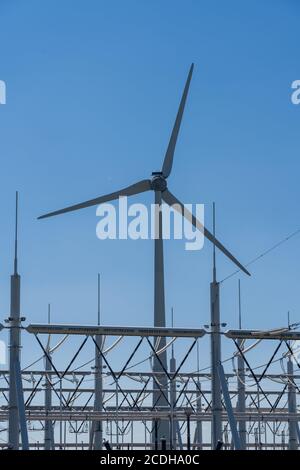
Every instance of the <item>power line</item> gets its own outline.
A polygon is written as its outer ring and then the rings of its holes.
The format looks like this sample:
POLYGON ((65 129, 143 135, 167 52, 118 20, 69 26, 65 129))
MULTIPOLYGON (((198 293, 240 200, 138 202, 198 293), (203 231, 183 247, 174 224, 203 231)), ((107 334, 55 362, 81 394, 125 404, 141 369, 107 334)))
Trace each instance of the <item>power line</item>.
MULTIPOLYGON (((300 233, 300 229, 298 229, 280 241, 257 256, 245 265, 245 267, 247 267, 253 264, 264 257, 265 256, 292 238, 300 233)), ((240 269, 235 271, 219 282, 222 283, 229 279, 240 272, 241 271, 240 269)))

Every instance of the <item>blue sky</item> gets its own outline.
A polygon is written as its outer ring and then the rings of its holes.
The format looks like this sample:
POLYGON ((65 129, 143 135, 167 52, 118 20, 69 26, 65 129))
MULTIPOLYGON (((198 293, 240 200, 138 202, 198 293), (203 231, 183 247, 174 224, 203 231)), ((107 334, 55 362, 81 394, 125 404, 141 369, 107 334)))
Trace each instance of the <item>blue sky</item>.
MULTIPOLYGON (((102 319, 104 324, 151 325, 153 320, 153 243, 149 241, 98 241, 95 235, 97 221, 94 208, 44 221, 35 218, 44 212, 110 192, 151 175, 151 171, 160 169, 189 66, 195 61, 195 70, 168 187, 185 203, 205 203, 207 224, 211 228, 211 203, 217 202, 217 236, 244 263, 298 228, 300 107, 291 103, 291 83, 300 77, 299 50, 299 4, 296 0, 214 1, 177 0, 77 1, 0 0, 1 44, 0 79, 7 83, 7 104, 0 107, 1 188, 0 208, 2 221, 0 236, 0 311, 3 319, 9 308, 9 276, 12 271, 14 192, 20 190, 20 271, 22 275, 22 312, 29 322, 47 321, 47 303, 51 301, 53 322, 95 323, 96 319, 96 296, 97 272, 102 276, 102 319)), ((299 321, 299 237, 295 238, 253 266, 251 279, 242 278, 243 325, 250 328, 272 328, 286 323, 286 312, 290 309, 292 321, 299 321)), ((211 279, 211 245, 207 243, 201 252, 184 251, 184 242, 167 241, 165 247, 166 303, 168 323, 170 307, 174 305, 176 326, 201 326, 209 321, 209 283, 211 279)), ((222 286, 222 320, 237 328, 237 280, 236 276, 222 286)), ((218 254, 218 279, 232 272, 232 264, 218 254)), ((133 202, 152 202, 152 193, 134 198, 133 202)), ((200 362, 207 366, 209 356, 205 354, 200 362)), ((24 357, 31 357, 31 351, 24 349, 24 357)))

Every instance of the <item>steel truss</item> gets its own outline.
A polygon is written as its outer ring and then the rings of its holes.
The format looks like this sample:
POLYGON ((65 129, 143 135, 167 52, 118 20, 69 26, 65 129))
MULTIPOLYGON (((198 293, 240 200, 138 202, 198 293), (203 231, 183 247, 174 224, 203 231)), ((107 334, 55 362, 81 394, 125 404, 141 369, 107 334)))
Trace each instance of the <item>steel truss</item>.
MULTIPOLYGON (((76 448, 89 449, 103 446, 95 441, 97 423, 101 423, 101 437, 109 440, 113 448, 160 448, 162 444, 155 437, 161 422, 168 422, 172 430, 170 441, 166 443, 167 448, 188 449, 208 449, 212 447, 210 439, 210 428, 213 417, 211 402, 211 373, 195 370, 195 346, 203 335, 203 330, 195 330, 193 335, 180 335, 180 329, 168 330, 167 350, 184 339, 185 343, 181 351, 181 359, 175 367, 167 369, 162 366, 162 372, 152 372, 151 364, 154 359, 159 362, 161 353, 147 334, 146 329, 137 332, 134 345, 122 360, 122 366, 118 368, 116 351, 128 335, 122 329, 123 336, 116 339, 114 331, 106 330, 106 337, 111 338, 115 346, 106 348, 102 342, 100 348, 93 330, 86 334, 63 370, 55 365, 61 362, 58 352, 53 353, 33 327, 23 328, 33 334, 40 348, 46 369, 23 370, 20 374, 22 378, 22 395, 24 399, 24 419, 21 423, 22 447, 62 449, 76 448), (102 358, 101 380, 103 384, 101 409, 95 407, 95 375, 100 373, 94 368, 76 370, 76 362, 89 344, 95 346, 95 355, 102 358), (153 395, 158 389, 169 405, 164 409, 153 404, 153 395), (149 369, 145 368, 145 346, 148 350, 149 369), (27 445, 24 422, 29 438, 27 445), (42 438, 36 439, 36 435, 42 433, 42 438), (158 387, 153 388, 153 379, 158 387)), ((296 449, 299 444, 299 411, 297 403, 300 376, 293 368, 294 363, 298 370, 300 366, 289 341, 276 339, 276 346, 268 361, 259 373, 252 367, 244 344, 233 338, 236 349, 235 357, 243 361, 244 369, 233 367, 233 371, 225 373, 222 382, 222 408, 221 412, 223 449, 241 448, 243 444, 241 437, 241 425, 246 429, 244 448, 249 449, 296 449), (270 369, 279 353, 284 350, 282 359, 288 368, 280 373, 271 373, 270 369), (243 377, 244 407, 239 404, 241 377, 243 377)), ((1 400, 0 417, 3 427, 1 435, 5 437, 9 415, 9 371, 3 369, 0 373, 1 383, 1 400)), ((8 437, 2 439, 2 447, 9 446, 8 437)), ((154 329, 149 329, 148 334, 155 335, 154 329)))

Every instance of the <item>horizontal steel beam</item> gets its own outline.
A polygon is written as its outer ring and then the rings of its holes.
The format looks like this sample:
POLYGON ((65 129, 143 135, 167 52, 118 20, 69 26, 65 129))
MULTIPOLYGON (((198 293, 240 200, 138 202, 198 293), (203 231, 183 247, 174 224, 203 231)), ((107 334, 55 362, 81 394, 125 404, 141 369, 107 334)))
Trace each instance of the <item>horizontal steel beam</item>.
MULTIPOLYGON (((95 421, 117 420, 140 421, 151 421, 157 419, 170 419, 171 417, 180 421, 186 421, 188 413, 192 421, 211 421, 213 415, 209 411, 198 413, 191 413, 187 409, 180 412, 176 411, 173 413, 168 410, 164 411, 142 411, 138 410, 124 411, 115 411, 101 412, 95 411, 91 412, 81 411, 38 411, 26 412, 26 419, 32 421, 38 420, 39 421, 51 420, 60 421, 95 421)), ((276 412, 272 413, 268 412, 264 413, 250 412, 243 413, 234 411, 235 418, 240 421, 255 422, 300 421, 300 413, 276 412)), ((0 420, 8 420, 8 413, 0 410, 0 420)), ((228 416, 226 412, 222 412, 222 421, 228 421, 228 416)))
MULTIPOLYGON (((79 371, 81 370, 72 371, 58 370, 59 375, 65 375, 65 377, 70 376, 74 377, 89 376, 94 376, 95 372, 91 370, 79 371)), ((23 370, 22 373, 23 376, 52 376, 57 376, 57 372, 53 370, 52 371, 38 370, 23 370)), ((292 375, 281 372, 277 374, 271 373, 273 374, 268 373, 263 375, 263 378, 268 379, 278 379, 289 378, 295 380, 300 379, 300 375, 296 373, 292 375)), ((205 373, 189 372, 180 372, 179 374, 180 378, 203 378, 211 380, 211 375, 209 372, 205 373)), ((153 376, 153 372, 145 371, 126 371, 124 375, 137 378, 153 376)), ((9 370, 0 370, 0 376, 9 376, 9 370)), ((235 378, 237 374, 231 373, 225 373, 226 378, 235 378)), ((111 376, 110 371, 104 368, 103 376, 111 376)), ((166 373, 157 371, 154 376, 164 376, 166 373)), ((116 369, 115 374, 118 375, 121 371, 116 369)), ((262 374, 255 374, 258 379, 260 378, 262 374)), ((249 372, 246 377, 253 378, 249 372)), ((249 370, 246 366, 245 370, 248 371, 249 370)))
POLYGON ((227 338, 236 339, 262 339, 283 340, 281 341, 288 340, 300 340, 300 332, 284 330, 282 329, 280 330, 267 331, 253 330, 229 330, 224 333, 227 338))
POLYGON ((34 334, 54 334, 77 335, 95 336, 95 335, 118 336, 144 336, 149 337, 183 337, 198 338, 203 337, 207 332, 203 329, 170 328, 150 327, 130 327, 108 326, 81 325, 55 324, 30 324, 25 328, 27 332, 34 334))
MULTIPOLYGON (((60 388, 60 386, 53 387, 53 391, 65 393, 74 392, 75 388, 78 394, 89 393, 94 393, 95 388, 81 386, 77 389, 75 382, 73 387, 64 387, 60 388)), ((114 387, 110 388, 104 388, 102 393, 111 393, 123 395, 123 393, 135 393, 139 394, 141 392, 141 388, 128 388, 116 389, 114 387)), ((246 390, 245 393, 247 395, 256 397, 259 395, 266 396, 273 395, 277 396, 281 394, 283 390, 262 390, 264 391, 256 390, 246 390)), ((32 393, 34 389, 34 393, 45 392, 45 386, 41 386, 37 387, 23 387, 23 393, 32 393)), ((198 394, 200 393, 197 388, 189 389, 185 388, 184 393, 185 395, 198 394)), ((207 390, 201 389, 201 395, 210 395, 212 390, 207 390)), ((150 393, 157 392, 157 389, 146 388, 144 393, 150 393)), ((9 386, 4 387, 0 387, 0 392, 9 392, 9 386)), ((235 397, 237 394, 237 390, 229 390, 229 393, 235 397)), ((288 390, 284 393, 287 394, 288 390)), ((180 388, 177 390, 180 392, 180 388)))
MULTIPOLYGON (((106 406, 104 413, 113 413, 116 415, 119 413, 137 413, 137 408, 133 406, 121 406, 117 409, 116 406, 106 406)), ((81 412, 85 413, 94 412, 94 407, 91 405, 86 406, 83 411, 83 405, 72 405, 68 408, 63 407, 62 412, 72 413, 81 412)), ((262 407, 259 412, 254 406, 252 407, 247 407, 245 413, 250 413, 253 418, 254 414, 259 419, 262 414, 270 414, 270 408, 266 407, 262 407)), ((46 408, 42 405, 30 405, 26 407, 26 412, 31 415, 37 412, 44 412, 46 408)), ((138 412, 158 413, 154 410, 153 412, 152 406, 145 406, 139 406, 138 412)), ((182 404, 181 406, 174 409, 177 414, 186 413, 186 409, 190 406, 182 404)), ((211 409, 206 409, 200 412, 200 413, 210 419, 211 415, 211 409)), ((47 413, 52 412, 60 412, 61 410, 60 406, 58 404, 52 407, 47 413)), ((288 408, 276 408, 276 413, 288 414, 288 408)), ((8 406, 2 406, 1 409, 3 413, 9 410, 8 406)), ((198 416, 199 412, 191 410, 191 414, 198 416)), ((223 407, 223 412, 226 413, 225 407, 223 407)), ((236 415, 236 410, 234 407, 234 415, 236 415)), ((169 410, 168 413, 172 413, 169 410)), ((299 418, 300 420, 300 413, 299 418)))

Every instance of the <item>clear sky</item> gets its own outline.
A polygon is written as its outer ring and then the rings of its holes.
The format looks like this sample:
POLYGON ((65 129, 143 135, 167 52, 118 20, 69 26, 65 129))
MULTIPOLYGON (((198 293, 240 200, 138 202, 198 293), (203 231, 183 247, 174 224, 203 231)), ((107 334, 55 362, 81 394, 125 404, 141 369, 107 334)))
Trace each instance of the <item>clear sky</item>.
MULTIPOLYGON (((0 207, 1 215, 0 250, 0 317, 5 318, 9 308, 9 276, 12 271, 14 192, 20 190, 20 272, 22 276, 22 312, 30 323, 47 321, 47 302, 52 303, 52 320, 56 322, 92 323, 96 321, 97 293, 97 272, 102 276, 102 320, 104 324, 151 325, 153 321, 153 243, 149 241, 98 241, 95 234, 97 220, 94 208, 44 221, 35 220, 42 213, 113 191, 150 176, 152 171, 160 169, 189 66, 195 61, 195 68, 169 186, 184 203, 205 203, 207 224, 211 228, 211 203, 217 202, 217 236, 244 264, 299 227, 299 145, 300 107, 291 103, 291 83, 300 77, 299 48, 299 24, 300 6, 298 0, 209 0, 109 0, 43 0, 1 0, 0 57, 0 78, 7 84, 7 104, 0 107, 0 207)), ((243 326, 249 328, 270 328, 285 325, 287 310, 291 310, 291 321, 300 321, 299 280, 299 236, 251 267, 252 279, 242 276, 243 326)), ((209 321, 209 283, 211 279, 211 245, 207 243, 201 252, 186 252, 181 241, 167 241, 165 245, 166 305, 169 324, 171 305, 175 310, 175 326, 201 326, 209 321)), ((237 280, 236 276, 222 286, 222 320, 237 328, 237 280)), ((218 279, 231 273, 233 265, 218 254, 218 279)), ((134 202, 152 202, 150 193, 133 198, 134 202)), ((208 365, 208 354, 201 358, 202 365, 208 365)), ((27 359, 31 350, 23 348, 27 359)))

